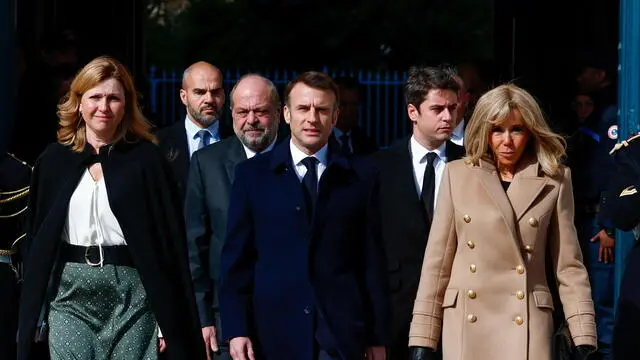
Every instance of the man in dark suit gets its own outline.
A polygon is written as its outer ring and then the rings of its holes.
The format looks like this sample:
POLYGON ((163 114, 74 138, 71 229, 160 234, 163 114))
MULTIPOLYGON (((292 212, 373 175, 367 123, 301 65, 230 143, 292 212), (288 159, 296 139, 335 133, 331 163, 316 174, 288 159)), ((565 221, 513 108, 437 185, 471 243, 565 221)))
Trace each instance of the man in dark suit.
POLYGON ((358 126, 358 115, 360 103, 359 86, 357 80, 347 77, 336 78, 336 82, 339 88, 340 104, 338 119, 332 134, 332 140, 336 141, 343 154, 368 155, 378 150, 378 146, 374 140, 367 136, 364 130, 358 126))
POLYGON ((278 90, 270 80, 255 74, 249 74, 242 77, 231 91, 231 111, 235 135, 194 153, 190 167, 185 206, 190 265, 207 353, 220 351, 220 356, 214 356, 215 359, 230 359, 228 347, 221 343, 219 335, 218 289, 220 278, 220 253, 226 236, 227 216, 231 186, 237 164, 257 154, 271 150, 277 139, 282 137, 277 135, 281 111, 278 90))
POLYGON ((217 67, 205 62, 197 62, 188 67, 184 72, 180 97, 182 102, 185 106, 187 115, 184 121, 178 121, 172 125, 158 131, 157 136, 159 144, 169 161, 178 183, 179 193, 184 200, 186 185, 191 155, 197 150, 225 138, 231 134, 220 121, 225 101, 225 95, 223 87, 223 74, 217 67))
POLYGON ((455 125, 459 86, 454 77, 455 73, 445 68, 412 67, 405 84, 405 98, 407 105, 407 112, 413 126, 412 136, 397 142, 389 148, 373 155, 380 169, 381 188, 380 199, 382 212, 387 215, 382 218, 382 231, 388 262, 388 279, 392 296, 392 343, 388 356, 393 360, 405 360, 409 357, 408 338, 413 306, 417 290, 425 248, 436 201, 440 181, 446 162, 458 159, 464 154, 464 148, 448 141, 455 125))
POLYGON ((388 292, 385 276, 386 265, 379 228, 378 179, 376 166, 365 159, 344 156, 329 144, 329 138, 338 116, 337 86, 328 75, 316 72, 307 72, 290 82, 285 91, 284 117, 291 129, 291 137, 268 153, 259 155, 238 165, 232 188, 227 238, 222 251, 220 301, 224 338, 230 340, 230 352, 234 359, 359 360, 366 355, 368 359, 384 359, 388 328, 388 292))

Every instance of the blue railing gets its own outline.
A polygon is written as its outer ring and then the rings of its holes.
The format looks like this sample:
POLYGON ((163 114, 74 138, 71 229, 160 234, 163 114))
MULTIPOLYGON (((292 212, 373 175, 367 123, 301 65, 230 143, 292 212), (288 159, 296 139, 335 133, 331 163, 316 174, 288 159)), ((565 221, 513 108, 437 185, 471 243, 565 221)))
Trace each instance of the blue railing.
MULTIPOLYGON (((404 103, 403 94, 403 84, 407 74, 395 71, 365 71, 335 70, 324 68, 320 70, 334 77, 343 76, 351 76, 360 83, 362 89, 360 98, 359 125, 381 146, 386 146, 396 139, 407 135, 411 130, 404 103)), ((158 126, 165 126, 185 118, 185 109, 179 98, 179 91, 182 79, 182 71, 170 70, 160 70, 152 66, 148 77, 150 84, 149 105, 155 121, 158 126)), ((229 92, 237 80, 244 74, 251 72, 259 73, 273 81, 281 95, 287 83, 298 75, 297 71, 281 70, 259 71, 234 69, 225 71, 224 86, 227 96, 227 106, 225 106, 225 121, 231 121, 228 112, 229 92)))

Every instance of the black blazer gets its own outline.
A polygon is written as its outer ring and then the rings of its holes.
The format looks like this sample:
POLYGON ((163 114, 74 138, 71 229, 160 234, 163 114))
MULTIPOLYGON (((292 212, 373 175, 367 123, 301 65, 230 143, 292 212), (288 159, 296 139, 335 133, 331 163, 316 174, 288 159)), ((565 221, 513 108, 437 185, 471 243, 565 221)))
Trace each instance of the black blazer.
MULTIPOLYGON (((351 139, 351 145, 354 155, 369 155, 379 150, 377 143, 365 133, 365 131, 359 127, 354 127, 351 131, 350 137, 351 139)), ((333 131, 330 138, 330 141, 334 141, 336 143, 334 145, 340 146, 340 144, 337 140, 333 131)))
MULTIPOLYGON (((181 204, 178 199, 171 171, 159 148, 151 143, 140 141, 136 143, 121 142, 111 146, 102 148, 97 160, 101 162, 111 208, 119 223, 127 241, 129 249, 146 291, 150 306, 167 342, 166 358, 172 360, 205 358, 201 333, 189 270, 185 235, 181 204)), ((25 271, 19 314, 18 359, 25 360, 29 357, 41 309, 48 304, 48 285, 51 280, 54 290, 59 273, 55 271, 57 263, 57 254, 68 210, 68 204, 80 178, 94 158, 88 145, 82 153, 73 152, 69 147, 55 143, 49 146, 37 161, 32 177, 27 232, 24 245, 25 253, 24 267, 25 271)))
MULTIPOLYGON (((158 139, 160 147, 168 160, 177 182, 180 199, 184 200, 186 191, 186 186, 188 177, 190 160, 187 136, 183 119, 167 127, 161 129, 157 131, 156 135, 158 139)), ((220 122, 219 131, 220 140, 224 139, 233 134, 233 130, 228 128, 221 120, 217 120, 220 122)))
MULTIPOLYGON (((381 183, 380 202, 383 215, 382 220, 382 231, 388 262, 388 276, 390 289, 392 293, 392 331, 394 344, 391 345, 405 352, 407 348, 409 326, 412 316, 412 311, 419 280, 427 239, 431 224, 426 216, 423 204, 418 197, 413 173, 412 160, 410 152, 409 137, 398 141, 389 148, 376 153, 372 156, 380 170, 380 179, 381 183)), ((461 158, 464 154, 464 148, 447 141, 446 150, 447 161, 451 161, 461 158)))

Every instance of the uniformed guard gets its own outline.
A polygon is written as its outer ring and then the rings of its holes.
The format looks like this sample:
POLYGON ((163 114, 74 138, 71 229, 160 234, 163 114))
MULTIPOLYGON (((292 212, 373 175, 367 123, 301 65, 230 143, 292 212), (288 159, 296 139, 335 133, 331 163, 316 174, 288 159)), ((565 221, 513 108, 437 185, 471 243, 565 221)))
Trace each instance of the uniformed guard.
POLYGON ((2 154, 0 158, 0 286, 0 359, 12 359, 16 357, 16 340, 18 308, 20 270, 20 262, 18 249, 20 241, 24 235, 24 223, 27 209, 31 169, 29 165, 10 154, 2 154))
MULTIPOLYGON (((610 185, 606 202, 601 205, 601 219, 607 226, 616 228, 626 231, 633 231, 637 241, 640 236, 639 228, 640 222, 640 133, 616 145, 611 152, 614 157, 616 166, 610 185)), ((640 249, 637 245, 632 249, 627 258, 625 271, 622 280, 613 335, 613 359, 617 360, 638 359, 638 324, 640 324, 640 249)))

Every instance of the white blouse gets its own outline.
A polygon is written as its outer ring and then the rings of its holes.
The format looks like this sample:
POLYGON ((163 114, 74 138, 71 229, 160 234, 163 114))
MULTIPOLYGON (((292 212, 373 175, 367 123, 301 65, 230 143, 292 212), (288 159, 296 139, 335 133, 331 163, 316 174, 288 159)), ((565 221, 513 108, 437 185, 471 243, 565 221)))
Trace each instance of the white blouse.
POLYGON ((70 200, 67 218, 63 234, 63 239, 71 245, 86 246, 93 246, 97 245, 104 246, 127 245, 122 230, 110 207, 105 183, 103 175, 98 181, 93 180, 88 168, 83 175, 70 200))

